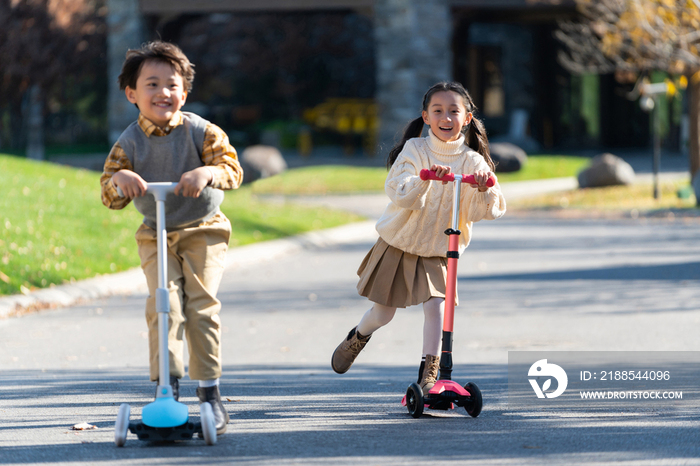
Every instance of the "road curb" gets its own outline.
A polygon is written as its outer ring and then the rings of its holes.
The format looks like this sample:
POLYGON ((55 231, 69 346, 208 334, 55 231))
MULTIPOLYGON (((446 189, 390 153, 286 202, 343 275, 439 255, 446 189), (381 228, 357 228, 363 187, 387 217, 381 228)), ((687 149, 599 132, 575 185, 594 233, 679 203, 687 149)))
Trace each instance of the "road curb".
MULTIPOLYGON (((0 299, 0 319, 19 316, 34 311, 64 307, 95 299, 111 296, 138 293, 147 293, 146 280, 140 268, 136 268, 126 271, 38 290, 24 295, 12 295, 0 299)), ((357 241, 373 241, 377 238, 374 219, 345 225, 324 230, 308 232, 300 235, 233 248, 228 251, 225 265, 226 269, 249 267, 265 261, 273 260, 285 255, 305 249, 325 247, 357 241)))

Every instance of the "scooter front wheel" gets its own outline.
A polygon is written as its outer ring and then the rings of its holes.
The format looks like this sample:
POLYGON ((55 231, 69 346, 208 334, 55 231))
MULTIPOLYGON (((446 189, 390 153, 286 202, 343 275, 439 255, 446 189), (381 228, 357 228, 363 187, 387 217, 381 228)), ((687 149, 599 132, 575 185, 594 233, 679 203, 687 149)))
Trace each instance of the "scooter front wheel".
POLYGON ((127 404, 121 404, 120 406, 115 424, 115 442, 116 446, 121 447, 125 445, 128 431, 130 414, 130 406, 127 404))
POLYGON ((408 410, 412 417, 417 418, 421 416, 424 410, 424 402, 422 390, 420 386, 416 383, 412 383, 407 389, 406 398, 406 405, 408 410))
POLYGON ((480 390, 476 384, 469 382, 463 387, 471 394, 471 400, 465 405, 465 409, 470 416, 475 417, 479 416, 481 412, 483 405, 483 401, 482 396, 480 390))

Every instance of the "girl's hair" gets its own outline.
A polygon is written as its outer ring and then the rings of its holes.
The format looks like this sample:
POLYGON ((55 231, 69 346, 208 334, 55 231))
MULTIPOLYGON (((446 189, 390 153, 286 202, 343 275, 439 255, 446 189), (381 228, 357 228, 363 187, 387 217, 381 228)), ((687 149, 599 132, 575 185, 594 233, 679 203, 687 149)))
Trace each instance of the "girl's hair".
POLYGON ((168 64, 183 78, 183 84, 186 91, 191 91, 194 78, 194 66, 180 48, 171 43, 160 41, 153 41, 142 45, 140 49, 129 49, 126 54, 126 58, 122 66, 121 73, 118 78, 120 90, 124 90, 127 86, 136 90, 136 83, 144 63, 149 60, 152 60, 168 64))
MULTIPOLYGON (((459 82, 439 82, 431 87, 425 94, 423 98, 422 110, 427 111, 432 97, 435 93, 440 92, 452 91, 460 95, 463 99, 465 108, 468 113, 472 113, 472 119, 465 131, 465 144, 482 155, 493 172, 496 169, 493 161, 490 156, 490 150, 485 128, 482 122, 473 115, 477 109, 471 97, 465 88, 459 82)), ((411 121, 406 127, 401 141, 392 148, 387 159, 387 169, 392 166, 408 140, 412 138, 420 137, 423 129, 424 123, 422 116, 411 121)))

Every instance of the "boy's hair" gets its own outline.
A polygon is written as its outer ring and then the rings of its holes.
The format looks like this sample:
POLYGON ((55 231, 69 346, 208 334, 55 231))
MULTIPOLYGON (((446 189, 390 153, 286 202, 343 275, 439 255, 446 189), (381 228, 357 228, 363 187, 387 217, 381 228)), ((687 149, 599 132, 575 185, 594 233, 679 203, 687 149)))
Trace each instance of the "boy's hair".
MULTIPOLYGON (((439 82, 431 87, 425 94, 423 98, 422 110, 427 112, 432 96, 438 92, 451 91, 460 95, 463 99, 467 113, 472 113, 472 119, 465 131, 465 144, 482 155, 492 171, 495 171, 495 166, 490 156, 490 150, 485 128, 482 122, 474 116, 477 109, 471 97, 465 88, 459 82, 439 82)), ((392 148, 387 159, 387 169, 392 166, 408 140, 412 138, 420 137, 423 129, 424 123, 422 116, 411 121, 406 127, 401 141, 392 148)))
POLYGON ((152 60, 169 64, 183 79, 183 84, 187 92, 191 91, 194 78, 194 66, 180 48, 173 44, 161 41, 153 41, 142 45, 140 49, 129 49, 126 54, 126 58, 122 66, 121 73, 118 78, 120 90, 125 90, 127 86, 132 89, 136 89, 136 84, 143 65, 147 60, 152 60))

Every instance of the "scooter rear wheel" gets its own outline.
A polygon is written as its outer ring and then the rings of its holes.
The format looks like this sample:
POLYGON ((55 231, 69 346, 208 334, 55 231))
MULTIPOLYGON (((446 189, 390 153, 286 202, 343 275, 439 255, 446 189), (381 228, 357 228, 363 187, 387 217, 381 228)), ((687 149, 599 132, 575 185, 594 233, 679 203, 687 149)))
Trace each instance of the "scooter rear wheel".
POLYGON ((217 438, 214 415, 212 407, 209 402, 205 402, 200 405, 200 413, 202 433, 204 440, 207 445, 212 445, 216 444, 217 438))
POLYGON ((416 383, 412 383, 407 389, 406 398, 406 405, 408 410, 412 417, 417 418, 421 416, 424 410, 424 402, 422 390, 420 386, 416 383))
POLYGON ((463 387, 471 394, 471 401, 465 405, 465 409, 470 416, 475 417, 479 416, 481 412, 483 406, 483 402, 482 397, 480 390, 476 384, 469 382, 463 387))
POLYGON ((129 425, 130 411, 130 406, 127 404, 121 404, 120 406, 115 424, 115 445, 119 447, 124 446, 126 442, 129 425))

